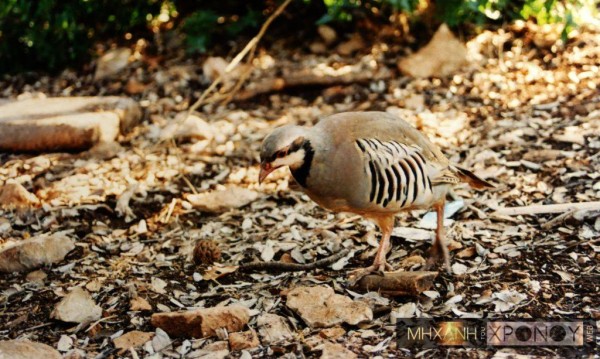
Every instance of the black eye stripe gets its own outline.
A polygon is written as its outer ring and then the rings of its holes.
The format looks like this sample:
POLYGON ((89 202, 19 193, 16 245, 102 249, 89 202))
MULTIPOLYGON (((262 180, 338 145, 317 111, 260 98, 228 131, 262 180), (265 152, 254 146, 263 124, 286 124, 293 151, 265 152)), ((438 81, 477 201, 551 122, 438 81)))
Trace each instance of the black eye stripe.
POLYGON ((281 150, 277 152, 273 155, 273 159, 286 156, 298 151, 299 150, 303 148, 305 142, 303 141, 295 141, 286 149, 281 150))
POLYGON ((296 141, 289 146, 288 153, 292 153, 298 151, 303 146, 304 142, 296 141))

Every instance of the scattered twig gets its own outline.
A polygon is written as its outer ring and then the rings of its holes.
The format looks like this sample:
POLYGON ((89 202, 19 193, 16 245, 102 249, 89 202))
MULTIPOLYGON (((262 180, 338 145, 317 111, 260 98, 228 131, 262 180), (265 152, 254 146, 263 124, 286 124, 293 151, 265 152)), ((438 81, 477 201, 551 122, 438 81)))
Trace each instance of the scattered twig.
POLYGON ((187 177, 186 175, 182 173, 181 176, 181 177, 190 189, 194 194, 198 194, 199 193, 195 187, 187 177))
POLYGON ((493 214, 502 215, 507 215, 511 216, 518 215, 528 215, 552 213, 561 213, 572 210, 578 211, 581 210, 600 210, 600 201, 595 201, 593 202, 567 203, 563 204, 541 205, 532 205, 519 207, 501 208, 497 209, 493 214))
POLYGON ((48 322, 46 323, 45 323, 34 326, 27 328, 24 330, 22 331, 27 332, 33 330, 42 328, 54 324, 53 322, 48 322))
POLYGON ((253 58, 254 60, 255 49, 257 48, 253 48, 249 56, 247 61, 248 67, 240 76, 236 84, 230 92, 226 96, 222 103, 224 107, 225 106, 234 99, 234 95, 238 92, 246 81, 250 76, 254 68, 251 65, 253 58))
POLYGON ((565 246, 566 247, 557 253, 563 253, 570 250, 575 247, 579 246, 580 245, 594 245, 599 242, 600 242, 600 239, 593 240, 587 239, 583 239, 585 240, 576 241, 565 246))
MULTIPOLYGON (((251 39, 242 51, 238 53, 225 69, 223 74, 228 74, 235 69, 244 57, 252 50, 252 54, 254 53, 254 49, 266 32, 271 23, 275 20, 291 2, 291 0, 285 0, 264 23, 256 36, 251 39)), ((220 74, 210 86, 204 91, 200 97, 188 110, 188 116, 198 109, 204 102, 208 95, 210 95, 223 79, 222 73, 220 74)))
POLYGON ((86 331, 87 332, 88 332, 102 322, 104 322, 110 319, 116 318, 118 316, 114 315, 112 315, 110 316, 104 317, 90 324, 90 325, 86 331))
POLYGON ((523 307, 527 307, 533 302, 536 300, 536 297, 533 297, 530 301, 526 302, 526 303, 515 306, 513 310, 511 311, 511 315, 514 315, 518 309, 522 308, 523 307))
POLYGON ((165 224, 169 223, 169 221, 174 210, 175 206, 177 202, 177 199, 174 198, 169 205, 167 213, 164 219, 161 219, 161 223, 165 224))
POLYGON ((285 271, 289 272, 296 271, 303 271, 326 267, 327 266, 334 263, 345 256, 350 252, 350 249, 346 248, 333 255, 323 259, 307 264, 275 262, 255 262, 239 265, 239 271, 257 271, 264 270, 285 271))
POLYGON ((572 216, 573 214, 577 212, 577 210, 575 209, 571 209, 566 212, 557 216, 550 220, 549 220, 541 225, 541 228, 547 230, 552 228, 556 225, 563 222, 572 216))

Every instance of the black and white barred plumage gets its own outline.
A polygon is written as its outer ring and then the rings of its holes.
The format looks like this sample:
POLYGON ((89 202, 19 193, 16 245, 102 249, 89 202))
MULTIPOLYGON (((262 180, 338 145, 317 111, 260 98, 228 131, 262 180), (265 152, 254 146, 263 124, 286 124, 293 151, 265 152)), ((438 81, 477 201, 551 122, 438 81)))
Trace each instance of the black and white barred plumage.
POLYGON ((430 174, 431 168, 421 153, 422 149, 415 145, 408 145, 393 141, 382 141, 372 138, 363 138, 355 140, 356 146, 364 154, 364 173, 370 180, 369 203, 386 208, 407 208, 420 205, 428 200, 434 194, 430 174))

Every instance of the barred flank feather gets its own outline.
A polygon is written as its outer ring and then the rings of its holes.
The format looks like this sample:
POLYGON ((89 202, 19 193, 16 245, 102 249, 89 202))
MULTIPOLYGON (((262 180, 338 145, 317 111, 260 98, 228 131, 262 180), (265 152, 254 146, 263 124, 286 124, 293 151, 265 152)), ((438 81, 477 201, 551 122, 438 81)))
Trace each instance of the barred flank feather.
POLYGON ((376 139, 357 139, 356 144, 358 150, 364 154, 365 158, 364 170, 370 181, 369 202, 387 208, 389 204, 397 205, 401 208, 409 207, 417 201, 420 195, 432 195, 432 182, 426 171, 426 161, 420 153, 421 149, 416 146, 410 146, 394 141, 383 142, 376 139))

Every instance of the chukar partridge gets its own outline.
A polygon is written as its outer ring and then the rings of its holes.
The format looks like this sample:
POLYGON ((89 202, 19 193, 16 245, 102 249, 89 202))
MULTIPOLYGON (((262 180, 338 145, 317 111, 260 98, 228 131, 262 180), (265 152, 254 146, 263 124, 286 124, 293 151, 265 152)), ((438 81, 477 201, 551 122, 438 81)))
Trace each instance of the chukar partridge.
POLYGON ((278 128, 266 137, 262 145, 259 184, 276 168, 288 166, 295 180, 309 197, 321 206, 334 211, 356 213, 375 222, 382 232, 382 237, 372 266, 355 272, 356 280, 372 271, 382 271, 387 268, 386 255, 390 249, 390 239, 396 213, 404 210, 434 208, 437 213, 437 227, 428 266, 440 260, 449 268, 449 253, 444 241, 443 214, 446 195, 453 185, 464 182, 475 188, 494 187, 471 172, 452 163, 419 131, 403 120, 385 112, 348 112, 329 116, 311 128, 291 125, 278 128))

